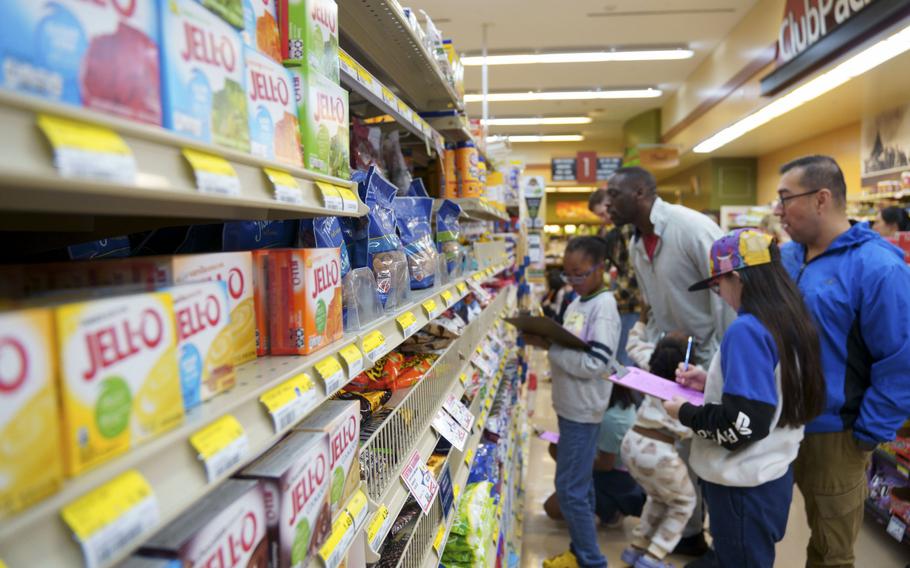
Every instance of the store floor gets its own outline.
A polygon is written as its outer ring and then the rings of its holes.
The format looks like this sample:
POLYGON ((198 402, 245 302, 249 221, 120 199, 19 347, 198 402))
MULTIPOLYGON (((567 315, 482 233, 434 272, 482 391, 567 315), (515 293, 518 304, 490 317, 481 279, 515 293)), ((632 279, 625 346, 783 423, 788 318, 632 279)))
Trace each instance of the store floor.
MULTIPOLYGON (((547 454, 547 443, 535 437, 531 442, 530 458, 526 483, 527 491, 523 540, 522 566, 538 568, 544 559, 567 550, 570 543, 565 523, 551 520, 543 513, 542 504, 553 491, 555 463, 547 454)), ((903 568, 910 563, 910 548, 896 542, 886 534, 883 527, 867 517, 856 547, 856 567, 861 568, 903 568)), ((777 566, 784 568, 799 568, 805 565, 805 548, 809 535, 804 513, 801 494, 795 491, 786 538, 777 547, 777 566)), ((629 541, 637 519, 627 518, 621 528, 609 529, 602 527, 598 529, 601 549, 606 555, 611 567, 626 566, 618 558, 629 541)), ((536 397, 534 416, 530 419, 532 424, 542 429, 557 431, 556 417, 550 404, 550 383, 541 381, 536 397)), ((675 556, 670 559, 679 568, 692 558, 675 556)))

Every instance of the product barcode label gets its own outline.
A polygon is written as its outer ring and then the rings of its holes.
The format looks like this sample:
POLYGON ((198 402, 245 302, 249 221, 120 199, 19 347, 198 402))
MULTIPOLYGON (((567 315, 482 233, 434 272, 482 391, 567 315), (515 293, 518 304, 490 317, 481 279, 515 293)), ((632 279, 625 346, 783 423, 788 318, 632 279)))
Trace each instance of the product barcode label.
POLYGON ((350 189, 342 187, 336 187, 337 190, 342 201, 342 208, 345 213, 357 213, 358 209, 358 198, 350 189))
POLYGON ((384 336, 378 329, 366 335, 362 341, 363 351, 372 363, 374 363, 384 355, 388 350, 384 336))
POLYGON ((344 372, 341 365, 335 356, 330 356, 321 360, 315 364, 315 368, 325 383, 326 393, 334 393, 346 384, 344 372))
POLYGON ((274 193, 276 201, 293 204, 303 204, 304 200, 303 193, 296 179, 288 173, 283 171, 270 168, 264 168, 264 171, 272 183, 274 188, 274 193))
POLYGON ((438 303, 432 298, 425 301, 421 304, 428 318, 431 319, 438 315, 438 303))
POLYGON ((454 297, 450 290, 446 290, 441 293, 441 296, 446 306, 449 307, 454 303, 454 297))
POLYGON ((886 529, 887 533, 900 543, 903 539, 906 531, 906 524, 901 521, 896 515, 892 515, 886 529))
POLYGON ((190 437, 190 441, 204 465, 208 481, 211 482, 221 477, 241 462, 247 454, 249 450, 247 434, 237 419, 231 415, 225 415, 194 434, 190 437))
POLYGON ((197 189, 200 193, 206 193, 235 196, 240 194, 241 190, 239 179, 232 165, 222 157, 212 154, 191 149, 184 148, 182 153, 194 171, 197 189))
POLYGON ((407 311, 395 318, 398 323, 403 335, 407 338, 415 332, 417 331, 417 322, 416 317, 413 312, 407 311))
POLYGON ((339 352, 346 364, 348 371, 348 375, 351 379, 364 370, 363 356, 355 344, 350 344, 341 349, 339 352))
POLYGON ((341 196, 338 192, 337 188, 331 184, 317 180, 316 185, 320 191, 323 199, 323 204, 325 208, 334 211, 344 211, 344 204, 341 196))
POLYGON ((92 124, 49 115, 39 115, 37 123, 53 147, 55 168, 62 177, 92 179, 125 184, 134 184, 137 168, 132 151, 118 134, 109 129, 92 124))
POLYGON ((332 526, 332 531, 328 538, 319 551, 319 555, 322 559, 326 568, 335 568, 341 564, 345 557, 346 553, 356 534, 354 521, 347 511, 342 511, 341 515, 335 521, 332 526))
POLYGON ((382 544, 394 520, 390 515, 390 513, 386 505, 382 505, 373 516, 367 527, 367 538, 370 546, 374 552, 378 552, 381 544, 382 544))
POLYGON ((296 423, 309 413, 312 408, 318 403, 317 395, 312 382, 307 374, 301 373, 260 396, 260 400, 266 407, 272 418, 276 432, 281 432, 296 423))

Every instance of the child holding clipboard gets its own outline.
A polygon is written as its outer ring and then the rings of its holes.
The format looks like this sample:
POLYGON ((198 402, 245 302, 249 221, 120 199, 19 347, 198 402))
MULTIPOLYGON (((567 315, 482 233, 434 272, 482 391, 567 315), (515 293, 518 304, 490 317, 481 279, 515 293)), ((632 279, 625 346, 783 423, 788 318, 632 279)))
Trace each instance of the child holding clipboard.
POLYGON ((599 548, 594 519, 594 491, 592 471, 601 421, 609 405, 613 384, 602 378, 610 368, 609 362, 616 351, 621 329, 620 318, 615 299, 604 283, 606 244, 601 238, 585 236, 571 239, 565 250, 563 280, 572 285, 578 295, 567 308, 564 319, 564 327, 589 344, 588 349, 576 349, 553 344, 543 337, 527 334, 522 335, 528 344, 547 349, 551 367, 553 405, 558 417, 559 439, 555 484, 560 507, 568 525, 571 541, 571 550, 543 562, 544 568, 606 568, 607 562, 599 548))
POLYGON ((773 567, 776 544, 785 533, 792 494, 793 476, 792 465, 803 437, 803 426, 824 410, 825 392, 818 336, 798 289, 782 266, 779 249, 770 236, 755 229, 738 229, 715 241, 710 251, 711 278, 693 285, 690 291, 711 288, 739 313, 727 331, 707 373, 697 368, 678 369, 677 381, 688 387, 704 386, 704 404, 699 407, 679 398, 664 402, 666 411, 695 433, 689 464, 703 481, 715 551, 721 567, 773 567))

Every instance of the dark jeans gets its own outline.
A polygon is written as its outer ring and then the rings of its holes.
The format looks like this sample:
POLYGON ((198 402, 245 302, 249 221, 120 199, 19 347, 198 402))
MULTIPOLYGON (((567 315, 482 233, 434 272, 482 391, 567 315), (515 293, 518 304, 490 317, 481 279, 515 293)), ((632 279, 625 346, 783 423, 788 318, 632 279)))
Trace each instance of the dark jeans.
POLYGON ((708 482, 703 480, 705 497, 710 515, 710 529, 717 558, 717 565, 721 568, 772 568, 775 560, 775 544, 783 538, 786 530, 793 490, 793 466, 780 478, 756 487, 727 487, 708 482))
POLYGON ((596 514, 605 524, 614 521, 617 513, 627 516, 640 517, 646 496, 642 489, 628 472, 615 470, 609 471, 597 471, 593 472, 596 501, 596 514))

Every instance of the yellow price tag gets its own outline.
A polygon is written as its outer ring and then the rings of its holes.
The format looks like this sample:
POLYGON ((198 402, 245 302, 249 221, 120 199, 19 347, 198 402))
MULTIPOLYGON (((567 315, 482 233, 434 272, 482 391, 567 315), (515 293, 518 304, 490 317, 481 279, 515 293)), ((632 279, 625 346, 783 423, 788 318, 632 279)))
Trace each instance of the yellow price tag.
POLYGON ((445 523, 441 523, 436 533, 433 544, 433 547, 439 555, 442 551, 441 548, 445 537, 446 527, 445 523))
POLYGON ((456 287, 460 294, 463 295, 467 293, 467 285, 462 282, 456 283, 456 287))
POLYGON ((259 399, 266 407, 268 411, 273 413, 296 401, 302 394, 310 390, 313 386, 312 382, 307 374, 301 373, 278 386, 264 393, 259 399))
POLYGON ((349 213, 357 213, 359 205, 358 197, 354 193, 353 191, 347 188, 339 186, 335 186, 342 200, 343 211, 349 213))
POLYGON ((426 313, 428 318, 432 318, 436 312, 438 308, 437 304, 435 300, 431 298, 425 301, 421 304, 426 313))
POLYGON ((197 432, 190 437, 190 443, 202 458, 207 460, 230 445, 245 434, 243 427, 233 415, 228 414, 223 416, 197 432))
POLYGON ((384 505, 382 505, 373 516, 367 528, 367 534, 368 540, 371 545, 375 546, 375 542, 379 536, 390 514, 388 508, 384 505))
POLYGON ((359 65, 357 67, 357 75, 360 82, 366 86, 372 88, 374 81, 372 76, 366 69, 359 65))
POLYGON ((39 114, 37 122, 41 129, 55 148, 66 147, 107 154, 132 155, 131 150, 117 132, 104 127, 88 123, 44 114, 39 114))
POLYGON ((359 526, 362 522, 363 518, 368 511, 368 502, 366 496, 362 490, 358 490, 350 500, 346 508, 347 511, 351 516, 354 521, 355 526, 359 526))
POLYGON ((339 353, 347 365, 349 377, 353 377, 363 371, 364 366, 362 353, 355 344, 350 344, 340 349, 339 353))
POLYGON ((344 203, 342 198, 338 191, 337 187, 329 183, 317 180, 316 185, 320 191, 323 199, 323 204, 325 208, 334 211, 344 211, 344 203))
POLYGON ((464 462, 467 466, 471 466, 473 462, 473 458, 474 454, 473 450, 469 450, 465 453, 464 458, 464 462))
POLYGON ((328 356, 315 364, 314 367, 325 383, 326 387, 326 394, 333 393, 340 389, 344 384, 344 374, 340 362, 333 356, 328 356))
POLYGON ((461 489, 459 484, 453 484, 453 491, 454 501, 457 507, 459 500, 461 492, 461 489))
POLYGON ((182 153, 194 170, 225 176, 236 177, 237 175, 233 167, 227 160, 220 156, 188 148, 183 148, 182 153))
POLYGON ((474 274, 473 273, 472 279, 478 282, 481 282, 484 278, 483 274, 479 272, 474 274))
POLYGON ((119 134, 105 127, 55 116, 38 114, 37 124, 44 133, 54 150, 54 164, 60 176, 68 178, 87 178, 127 184, 135 183, 137 166, 132 151, 119 134))
POLYGON ((129 470, 103 485, 94 489, 62 508, 61 513, 62 518, 80 540, 85 540, 102 528, 114 522, 123 515, 147 499, 155 497, 150 485, 138 471, 129 470))
POLYGON ((282 202, 296 204, 303 204, 304 200, 302 191, 298 182, 292 175, 284 171, 271 168, 262 168, 273 185, 275 200, 282 202))
POLYGON ((461 373, 459 377, 460 381, 463 385, 466 385, 468 380, 468 377, 466 373, 461 373))
POLYGON ((342 63, 352 69, 356 69, 357 65, 352 57, 343 50, 339 48, 338 53, 339 58, 342 63))
POLYGON ((388 87, 383 86, 381 90, 381 94, 383 99, 386 104, 393 108, 396 106, 397 98, 392 91, 387 88, 388 87))
POLYGON ((331 562, 331 560, 336 553, 340 553, 339 546, 346 537, 353 527, 354 523, 350 515, 346 512, 342 512, 338 519, 336 519, 332 526, 332 530, 328 538, 320 549, 319 554, 323 561, 332 566, 337 565, 337 562, 331 562))
POLYGON ((446 306, 451 306, 454 302, 454 298, 452 294, 449 290, 448 290, 441 292, 441 296, 446 306))
POLYGON ((287 187, 299 187, 297 180, 289 173, 284 171, 271 168, 263 168, 267 176, 273 184, 280 185, 287 187))
POLYGON ((406 336, 411 335, 416 329, 417 318, 411 311, 407 311, 395 318, 402 332, 406 336))
POLYGON ((384 353, 385 345, 385 338, 381 331, 375 330, 365 336, 362 341, 363 350, 370 359, 374 361, 384 353))

